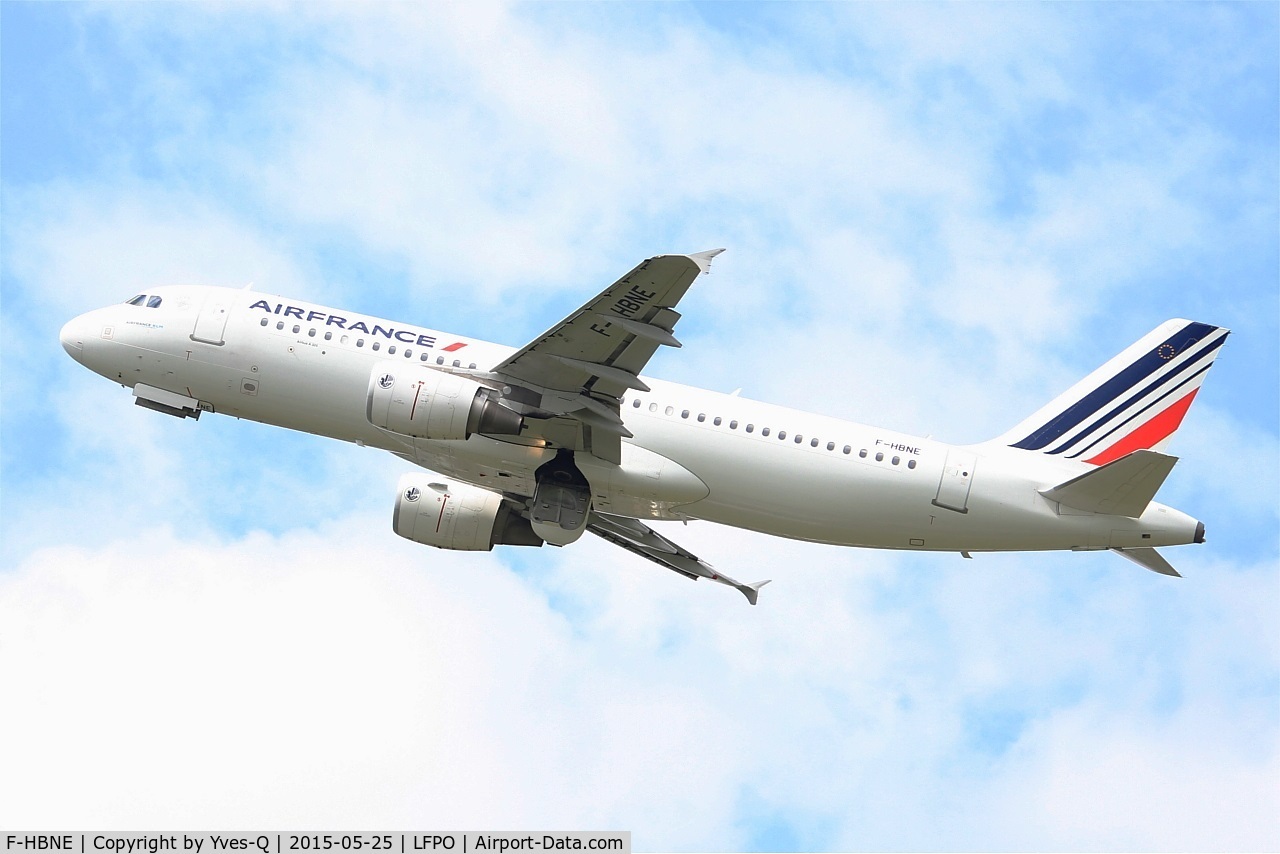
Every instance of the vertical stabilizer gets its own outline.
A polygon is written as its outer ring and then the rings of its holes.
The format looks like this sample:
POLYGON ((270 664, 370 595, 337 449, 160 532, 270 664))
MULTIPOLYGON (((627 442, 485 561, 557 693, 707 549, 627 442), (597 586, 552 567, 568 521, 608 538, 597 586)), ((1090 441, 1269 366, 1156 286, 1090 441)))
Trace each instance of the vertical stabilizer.
POLYGON ((1224 328, 1180 319, 1165 322, 995 441, 1017 448, 1103 466, 1137 450, 1162 450, 1181 422, 1230 330, 1224 328))

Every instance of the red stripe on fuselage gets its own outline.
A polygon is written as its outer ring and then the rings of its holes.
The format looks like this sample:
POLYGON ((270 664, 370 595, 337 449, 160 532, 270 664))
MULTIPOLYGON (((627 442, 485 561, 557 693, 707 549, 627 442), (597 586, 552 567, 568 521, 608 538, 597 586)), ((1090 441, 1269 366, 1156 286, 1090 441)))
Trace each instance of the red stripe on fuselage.
POLYGON ((1092 464, 1101 465, 1111 462, 1139 449, 1148 449, 1162 441, 1176 431, 1198 391, 1197 388, 1102 452, 1085 461, 1092 464))

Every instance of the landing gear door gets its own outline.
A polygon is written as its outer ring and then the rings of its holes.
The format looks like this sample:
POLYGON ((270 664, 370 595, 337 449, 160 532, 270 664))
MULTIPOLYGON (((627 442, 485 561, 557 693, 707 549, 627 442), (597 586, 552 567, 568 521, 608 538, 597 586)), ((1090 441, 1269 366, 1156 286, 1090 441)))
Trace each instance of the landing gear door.
POLYGON ((971 487, 977 456, 973 453, 953 448, 948 454, 936 496, 932 503, 937 506, 963 513, 968 513, 967 502, 971 487))
POLYGON ((190 338, 195 341, 219 346, 224 344, 224 333, 230 309, 230 299, 221 292, 209 294, 197 318, 194 330, 190 338))

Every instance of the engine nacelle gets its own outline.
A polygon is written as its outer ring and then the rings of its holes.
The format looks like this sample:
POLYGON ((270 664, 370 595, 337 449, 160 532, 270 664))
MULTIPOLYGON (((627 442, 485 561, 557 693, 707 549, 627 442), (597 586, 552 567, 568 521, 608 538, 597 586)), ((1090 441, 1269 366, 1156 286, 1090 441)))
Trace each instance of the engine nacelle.
POLYGON ((436 440, 464 440, 474 433, 517 435, 523 426, 523 416, 502 405, 498 393, 470 379, 420 366, 381 361, 373 367, 369 384, 366 409, 367 419, 377 427, 411 437, 436 440))
POLYGON ((488 551, 498 544, 541 546, 544 542, 533 531, 529 521, 521 516, 496 493, 466 484, 451 484, 431 480, 430 476, 414 472, 400 478, 393 519, 393 528, 398 535, 416 542, 444 549, 476 551, 488 551))

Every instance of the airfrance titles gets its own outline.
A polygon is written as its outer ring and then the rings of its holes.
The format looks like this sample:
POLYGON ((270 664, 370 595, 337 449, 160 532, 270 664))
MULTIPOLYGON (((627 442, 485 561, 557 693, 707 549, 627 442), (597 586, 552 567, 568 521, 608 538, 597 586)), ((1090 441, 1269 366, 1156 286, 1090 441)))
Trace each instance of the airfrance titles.
POLYGON ((291 317, 303 322, 335 327, 345 331, 362 333, 372 336, 379 336, 426 348, 434 348, 437 336, 417 330, 382 325, 371 318, 352 320, 346 317, 288 304, 278 303, 272 304, 265 300, 258 300, 248 308, 283 317, 291 317))

